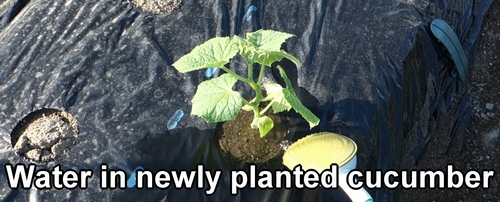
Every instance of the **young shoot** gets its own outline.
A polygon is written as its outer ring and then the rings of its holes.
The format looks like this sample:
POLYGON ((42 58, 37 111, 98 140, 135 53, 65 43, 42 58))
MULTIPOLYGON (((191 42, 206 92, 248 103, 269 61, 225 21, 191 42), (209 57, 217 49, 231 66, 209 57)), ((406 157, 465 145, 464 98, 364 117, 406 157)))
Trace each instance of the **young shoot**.
POLYGON ((240 110, 253 111, 254 118, 251 124, 251 129, 259 129, 260 136, 264 137, 274 126, 273 120, 264 114, 272 107, 274 113, 288 111, 292 108, 301 115, 309 124, 311 128, 319 124, 319 119, 300 102, 292 87, 291 83, 282 67, 278 66, 279 74, 284 80, 286 85, 285 89, 277 83, 269 82, 264 85, 266 95, 265 98, 261 86, 265 68, 270 67, 273 63, 286 58, 295 63, 297 67, 301 66, 300 60, 280 49, 283 42, 294 35, 271 30, 259 30, 248 34, 245 39, 238 36, 228 37, 215 37, 196 47, 189 53, 183 56, 177 61, 173 65, 178 71, 184 73, 196 70, 218 67, 228 73, 200 83, 192 100, 192 107, 191 114, 201 117, 209 123, 226 121, 235 119, 240 110), (224 66, 236 55, 242 56, 247 63, 248 73, 246 77, 241 76, 224 66), (251 100, 247 100, 238 92, 232 89, 237 80, 246 83, 255 91, 255 97, 251 100), (256 81, 253 75, 253 66, 256 62, 262 66, 256 81), (267 102, 267 106, 260 110, 259 105, 267 102))

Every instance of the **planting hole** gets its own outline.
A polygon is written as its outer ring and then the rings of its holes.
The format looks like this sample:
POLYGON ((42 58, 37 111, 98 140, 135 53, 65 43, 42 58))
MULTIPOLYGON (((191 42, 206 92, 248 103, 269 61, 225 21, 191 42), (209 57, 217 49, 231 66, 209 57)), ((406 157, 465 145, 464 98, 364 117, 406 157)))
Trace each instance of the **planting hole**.
POLYGON ((137 7, 147 12, 149 12, 157 14, 163 14, 168 13, 179 7, 180 3, 181 5, 181 0, 131 0, 129 1, 137 7))
POLYGON ((67 112, 55 109, 48 109, 44 108, 30 113, 25 117, 16 125, 11 134, 11 140, 12 146, 15 152, 22 157, 31 161, 38 162, 50 162, 64 155, 68 151, 75 141, 78 134, 76 120, 67 112))
POLYGON ((263 163, 280 154, 282 148, 280 145, 285 139, 287 131, 286 124, 279 115, 268 112, 266 115, 271 117, 274 122, 274 128, 265 137, 261 138, 258 129, 251 129, 250 123, 253 119, 253 112, 243 111, 237 115, 236 120, 221 123, 216 130, 218 131, 220 135, 219 144, 222 150, 230 154, 240 160, 249 163, 263 163))

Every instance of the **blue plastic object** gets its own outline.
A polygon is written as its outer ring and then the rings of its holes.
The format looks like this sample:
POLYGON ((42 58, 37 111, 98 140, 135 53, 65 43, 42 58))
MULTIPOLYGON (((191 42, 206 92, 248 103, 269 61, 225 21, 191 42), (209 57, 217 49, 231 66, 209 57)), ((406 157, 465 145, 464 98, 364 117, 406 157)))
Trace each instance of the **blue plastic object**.
POLYGON ((131 175, 127 181, 127 187, 130 188, 134 188, 136 185, 137 177, 136 179, 136 174, 137 170, 143 170, 145 169, 141 166, 137 166, 134 170, 131 175))
POLYGON ((464 51, 458 38, 452 28, 444 21, 440 19, 436 19, 431 22, 431 27, 430 25, 431 30, 434 35, 440 42, 444 44, 444 45, 450 53, 453 60, 457 68, 460 77, 462 81, 465 81, 467 77, 468 67, 468 61, 464 51))
POLYGON ((252 16, 252 12, 253 12, 257 11, 257 7, 256 7, 252 5, 248 8, 248 9, 246 13, 243 18, 244 20, 249 21, 251 20, 252 16))
POLYGON ((177 124, 182 118, 184 114, 184 113, 181 109, 177 110, 174 114, 169 120, 167 123, 167 128, 170 130, 174 129, 177 125, 177 124))
POLYGON ((213 75, 217 69, 218 68, 213 67, 212 68, 208 68, 205 72, 205 77, 209 78, 213 76, 213 75))

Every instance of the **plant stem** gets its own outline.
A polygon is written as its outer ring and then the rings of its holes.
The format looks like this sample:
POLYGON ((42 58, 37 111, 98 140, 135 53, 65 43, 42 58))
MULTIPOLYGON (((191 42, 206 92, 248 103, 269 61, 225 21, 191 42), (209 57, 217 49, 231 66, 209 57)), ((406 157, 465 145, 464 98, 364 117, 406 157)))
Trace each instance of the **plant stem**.
POLYGON ((259 110, 259 103, 261 102, 262 98, 261 90, 259 85, 257 85, 252 79, 250 83, 249 81, 249 84, 254 90, 256 94, 256 96, 253 100, 253 102, 249 105, 253 107, 254 115, 255 118, 259 118, 260 117, 259 110))
POLYGON ((246 100, 246 99, 241 96, 241 97, 243 101, 246 105, 250 105, 251 106, 250 102, 246 100))
POLYGON ((247 75, 248 79, 253 81, 253 63, 248 61, 248 60, 246 57, 245 59, 247 62, 247 67, 248 65, 247 71, 247 75))
POLYGON ((256 92, 256 99, 255 97, 256 108, 254 108, 255 117, 257 117, 257 118, 261 116, 269 109, 270 105, 269 103, 264 110, 261 112, 259 112, 258 106, 262 99, 263 99, 262 92, 261 88, 260 88, 265 69, 265 66, 261 66, 260 69, 258 78, 257 83, 253 83, 256 85, 253 87, 256 92))
POLYGON ((273 102, 269 102, 267 106, 259 113, 260 116, 264 115, 269 108, 271 107, 273 102))
POLYGON ((223 70, 236 78, 241 81, 248 83, 252 82, 252 81, 246 78, 244 78, 240 76, 234 72, 230 70, 224 66, 219 67, 222 69, 223 69, 223 70))
MULTIPOLYGON (((256 96, 253 100, 253 102, 250 102, 243 98, 243 102, 248 105, 252 106, 254 114, 254 118, 260 118, 259 107, 259 103, 261 102, 262 98, 262 93, 259 85, 252 79, 253 75, 253 63, 251 62, 247 62, 249 71, 248 72, 249 78, 244 78, 235 73, 224 66, 220 67, 223 70, 236 78, 241 81, 248 83, 255 92, 256 96)), ((259 76, 259 80, 260 80, 262 76, 260 75, 259 76)), ((261 73, 262 74, 263 70, 261 73)))
POLYGON ((265 70, 266 66, 261 66, 260 69, 259 75, 257 83, 260 87, 262 80, 265 70))
MULTIPOLYGON (((255 83, 254 79, 253 78, 253 62, 249 61, 248 63, 247 61, 248 69, 248 79, 252 82, 249 82, 249 86, 250 85, 252 89, 254 89, 256 95, 251 105, 253 108, 254 115, 254 119, 260 118, 259 107, 259 105, 262 99, 262 93, 261 91, 259 82, 255 83)), ((259 77, 260 79, 260 74, 259 77)))

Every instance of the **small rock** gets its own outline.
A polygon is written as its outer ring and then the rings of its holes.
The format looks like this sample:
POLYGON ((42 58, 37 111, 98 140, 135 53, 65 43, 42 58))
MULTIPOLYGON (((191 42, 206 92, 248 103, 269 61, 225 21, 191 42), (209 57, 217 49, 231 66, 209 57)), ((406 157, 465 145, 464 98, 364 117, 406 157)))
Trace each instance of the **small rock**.
POLYGON ((486 103, 486 107, 485 105, 486 109, 491 110, 494 108, 494 104, 490 103, 486 103))

